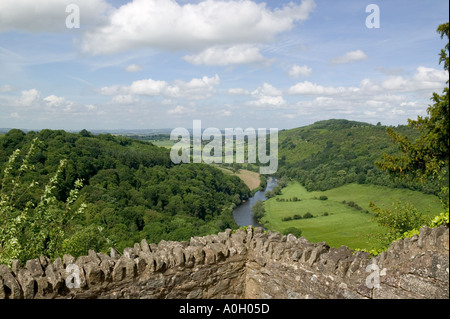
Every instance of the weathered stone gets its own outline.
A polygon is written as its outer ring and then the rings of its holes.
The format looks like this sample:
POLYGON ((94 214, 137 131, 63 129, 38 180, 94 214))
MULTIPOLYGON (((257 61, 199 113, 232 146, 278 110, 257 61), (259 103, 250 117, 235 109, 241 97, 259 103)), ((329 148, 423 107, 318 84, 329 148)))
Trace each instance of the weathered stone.
POLYGON ((63 280, 60 273, 53 264, 49 263, 46 268, 45 273, 47 280, 51 286, 52 290, 56 294, 63 284, 63 280))
POLYGON ((3 286, 8 287, 7 288, 7 290, 3 287, 3 294, 5 297, 5 299, 21 299, 23 294, 20 285, 17 281, 10 269, 5 265, 0 265, 0 278, 3 282, 3 286))
POLYGON ((104 274, 100 267, 97 263, 91 262, 85 264, 83 268, 86 274, 86 279, 89 287, 90 286, 91 286, 99 284, 103 282, 105 278, 104 274))
POLYGON ((76 260, 73 256, 65 254, 63 256, 63 261, 66 268, 69 264, 71 264, 75 263, 75 259, 76 260))
POLYGON ((37 284, 30 271, 25 269, 19 269, 17 279, 22 289, 24 299, 33 299, 36 293, 35 289, 37 286, 37 284))
POLYGON ((376 298, 449 298, 449 274, 448 227, 442 226, 436 229, 422 228, 420 235, 393 243, 386 252, 372 258, 368 253, 352 251, 346 247, 330 248, 324 243, 310 243, 303 237, 297 238, 292 235, 283 236, 274 232, 265 233, 259 228, 233 231, 229 230, 218 234, 192 238, 189 242, 162 241, 157 245, 143 240, 132 248, 125 248, 123 257, 113 248, 110 255, 89 251, 88 256, 73 257, 68 255, 58 258, 52 263, 44 257, 27 261, 23 269, 18 262, 13 263, 12 271, 5 265, 0 265, 0 298, 376 298), (69 288, 67 280, 79 274, 80 289, 69 288))
POLYGON ((118 259, 122 256, 120 254, 115 248, 111 248, 110 251, 110 257, 114 259, 118 259))
POLYGON ((44 274, 44 271, 39 260, 40 259, 31 259, 33 260, 28 260, 26 263, 26 269, 28 269, 32 275, 32 276, 36 277, 45 275, 44 274))
POLYGON ((89 259, 90 257, 90 262, 91 262, 97 265, 100 265, 101 261, 96 252, 92 250, 89 250, 88 253, 89 259))
POLYGON ((141 248, 142 252, 149 254, 151 253, 150 247, 149 246, 145 238, 143 240, 142 238, 141 244, 141 248))

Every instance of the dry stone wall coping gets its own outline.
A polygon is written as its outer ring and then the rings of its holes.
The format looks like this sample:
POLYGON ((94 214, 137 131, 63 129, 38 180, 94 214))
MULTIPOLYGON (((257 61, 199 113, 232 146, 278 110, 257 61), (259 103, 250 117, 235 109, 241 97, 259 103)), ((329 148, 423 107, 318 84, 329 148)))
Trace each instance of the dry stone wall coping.
POLYGON ((162 240, 159 244, 148 243, 145 239, 120 253, 113 247, 108 255, 90 250, 87 256, 74 257, 69 254, 51 261, 44 256, 27 261, 24 266, 14 261, 11 268, 0 264, 0 299, 96 298, 304 298, 367 298, 371 299, 414 298, 449 298, 449 230, 447 225, 432 229, 424 226, 418 235, 392 243, 387 251, 374 258, 365 252, 351 250, 347 247, 331 248, 324 242, 312 243, 302 237, 298 238, 291 234, 284 236, 277 232, 264 232, 262 228, 249 227, 233 231, 229 229, 218 234, 192 238, 188 241, 180 242, 162 240))

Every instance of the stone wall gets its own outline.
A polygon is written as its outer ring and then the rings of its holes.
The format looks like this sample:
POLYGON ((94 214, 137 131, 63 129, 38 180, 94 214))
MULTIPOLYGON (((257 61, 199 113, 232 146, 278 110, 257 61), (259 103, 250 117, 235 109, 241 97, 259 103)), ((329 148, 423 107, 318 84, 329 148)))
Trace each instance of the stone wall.
POLYGON ((52 262, 42 256, 38 259, 30 260, 23 266, 14 261, 12 268, 0 264, 0 298, 12 299, 71 298, 140 298, 201 299, 224 298, 371 298, 375 299, 396 298, 449 298, 449 230, 446 225, 435 229, 421 228, 420 235, 393 243, 387 252, 372 258, 366 253, 353 251, 344 246, 338 249, 329 247, 324 243, 312 243, 292 235, 282 236, 278 233, 264 232, 259 228, 233 231, 229 230, 219 234, 193 238, 188 242, 172 242, 162 241, 158 244, 148 244, 145 240, 131 248, 126 248, 122 254, 113 249, 109 255, 90 251, 88 255, 76 259, 67 255, 52 262))

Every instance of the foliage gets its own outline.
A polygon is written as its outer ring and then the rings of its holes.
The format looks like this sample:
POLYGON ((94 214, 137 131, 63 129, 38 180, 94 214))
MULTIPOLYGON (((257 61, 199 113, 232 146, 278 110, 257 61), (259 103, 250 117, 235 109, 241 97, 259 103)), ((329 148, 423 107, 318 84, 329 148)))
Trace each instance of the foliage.
MULTIPOLYGON (((450 150, 449 149, 449 89, 448 86, 444 88, 442 96, 434 92, 431 99, 434 103, 428 107, 427 112, 428 116, 424 117, 418 116, 417 120, 408 120, 410 127, 418 131, 420 135, 416 140, 412 142, 407 137, 388 127, 387 133, 398 147, 402 155, 394 155, 384 154, 384 161, 376 163, 380 168, 388 172, 392 175, 405 179, 420 180, 422 183, 424 180, 433 179, 438 181, 443 193, 444 198, 448 198, 448 170, 450 150)), ((440 53, 440 63, 444 62, 444 69, 449 72, 449 58, 448 54, 449 46, 449 22, 439 26, 437 30, 441 37, 447 36, 447 43, 440 53)), ((443 204, 448 208, 448 199, 446 199, 443 204)))
POLYGON ((286 228, 283 232, 283 235, 286 235, 291 234, 298 238, 300 238, 302 236, 302 232, 301 229, 294 227, 288 227, 290 228, 286 228))
MULTIPOLYGON (((336 120, 320 121, 308 126, 282 131, 279 135, 279 163, 278 176, 298 181, 309 191, 323 191, 335 188, 349 183, 368 184, 401 188, 408 188, 434 194, 439 192, 438 182, 428 180, 423 184, 415 183, 403 180, 393 180, 382 170, 376 166, 374 162, 382 160, 383 154, 398 155, 400 152, 387 135, 385 126, 352 121, 336 120)), ((406 126, 398 126, 395 130, 408 137, 415 138, 419 136, 418 131, 406 126)))
POLYGON ((265 216, 265 210, 264 203, 262 200, 258 200, 253 206, 252 209, 253 217, 257 220, 259 221, 260 220, 265 216))
POLYGON ((422 215, 412 204, 398 201, 393 209, 382 209, 372 202, 369 205, 374 213, 374 218, 376 222, 387 229, 385 236, 386 244, 390 244, 394 240, 398 238, 403 234, 421 226, 427 223, 427 218, 422 215))
POLYGON ((77 179, 65 202, 58 201, 55 195, 59 180, 64 171, 66 161, 61 161, 55 174, 47 183, 38 201, 28 200, 23 208, 15 206, 22 196, 40 183, 33 181, 24 187, 22 180, 23 176, 35 167, 29 162, 39 144, 39 140, 35 138, 32 143, 27 154, 23 157, 20 166, 16 168, 21 151, 18 149, 14 151, 4 169, 1 188, 0 215, 0 263, 10 264, 13 259, 25 260, 37 257, 41 254, 51 257, 62 254, 62 244, 66 237, 67 231, 71 221, 77 214, 81 214, 86 207, 82 203, 76 211, 73 204, 77 199, 80 189, 83 185, 81 180, 77 179))
MULTIPOLYGON (((29 242, 27 247, 34 245, 28 252, 34 254, 39 252, 52 257, 63 252, 69 252, 75 256, 87 254, 88 248, 106 252, 112 245, 119 250, 132 245, 144 238, 151 242, 158 242, 162 239, 169 240, 187 240, 191 237, 220 232, 227 228, 236 228, 232 213, 234 207, 250 196, 250 190, 238 177, 225 174, 211 165, 201 164, 191 164, 173 165, 168 149, 157 147, 150 143, 108 134, 94 135, 85 130, 77 134, 63 131, 46 130, 25 133, 19 130, 11 130, 0 138, 0 164, 4 169, 2 190, 2 223, 8 215, 8 227, 2 227, 3 245, 3 255, 9 260, 16 258, 15 247, 19 248, 10 232, 20 233, 26 223, 33 221, 36 228, 48 231, 39 236, 48 238, 29 242), (21 156, 17 149, 29 149, 35 138, 40 139, 28 156, 21 156), (48 219, 21 217, 32 215, 32 211, 38 211, 48 219), (19 159, 29 168, 26 175, 22 172, 19 159), (64 231, 57 231, 56 224, 63 224, 64 231), (49 239, 56 240, 58 244, 48 246, 49 239), (36 185, 46 185, 47 189, 37 190, 36 185), (27 209, 29 201, 35 205, 27 209), (58 172, 54 177, 50 172, 58 172), (80 214, 74 213, 81 208, 80 214), (64 164, 60 167, 61 158, 64 164)), ((27 232, 23 237, 32 236, 27 232)))

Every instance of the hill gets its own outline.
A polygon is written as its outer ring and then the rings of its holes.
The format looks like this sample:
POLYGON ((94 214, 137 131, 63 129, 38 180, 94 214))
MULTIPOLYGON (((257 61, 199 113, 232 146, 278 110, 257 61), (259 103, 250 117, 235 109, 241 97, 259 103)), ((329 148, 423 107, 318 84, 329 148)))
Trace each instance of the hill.
MULTIPOLYGON (((385 172, 381 171, 375 166, 375 162, 381 160, 384 153, 391 154, 397 154, 398 150, 386 133, 386 126, 365 123, 346 120, 335 119, 331 120, 320 121, 308 126, 288 130, 284 130, 279 133, 279 169, 277 175, 285 176, 298 181, 309 191, 325 191, 349 183, 370 184, 394 187, 407 187, 412 189, 435 194, 439 191, 436 186, 431 183, 425 185, 409 184, 402 182, 391 180, 385 172)), ((405 126, 399 126, 394 129, 413 140, 418 136, 417 131, 405 126)))

